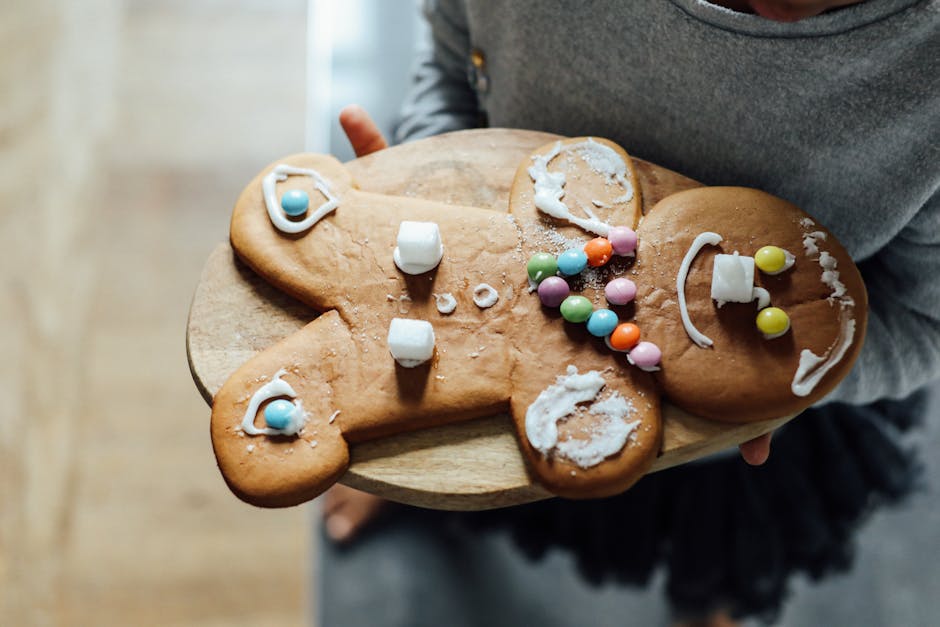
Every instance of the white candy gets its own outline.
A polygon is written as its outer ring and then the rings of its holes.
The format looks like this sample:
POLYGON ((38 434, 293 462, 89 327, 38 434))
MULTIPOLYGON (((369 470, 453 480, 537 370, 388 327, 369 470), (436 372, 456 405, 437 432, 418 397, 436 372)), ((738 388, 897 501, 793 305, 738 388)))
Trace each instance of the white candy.
POLYGON ((715 255, 711 288, 711 298, 717 301, 719 306, 726 302, 745 303, 752 301, 755 297, 754 292, 754 270, 755 266, 753 257, 742 256, 736 253, 732 255, 721 254, 715 255))
POLYGON ((393 318, 390 324, 387 341, 390 352, 395 360, 402 366, 408 368, 416 367, 431 358, 434 352, 435 338, 432 325, 428 321, 397 318, 393 318))
POLYGON ((443 247, 438 225, 433 222, 401 221, 397 238, 397 246, 393 253, 395 264, 399 269, 408 274, 420 274, 430 271, 440 263, 443 255, 443 247))

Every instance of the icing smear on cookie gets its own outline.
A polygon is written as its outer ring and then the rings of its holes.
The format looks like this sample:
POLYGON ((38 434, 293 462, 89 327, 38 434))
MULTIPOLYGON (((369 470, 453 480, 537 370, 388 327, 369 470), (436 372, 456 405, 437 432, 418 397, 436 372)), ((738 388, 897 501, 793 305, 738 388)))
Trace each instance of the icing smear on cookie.
POLYGON ((799 223, 806 229, 803 239, 804 251, 807 256, 818 255, 817 260, 822 270, 820 280, 833 291, 827 300, 831 303, 839 306, 839 331, 834 341, 820 357, 808 349, 803 349, 800 354, 799 364, 791 384, 791 390, 796 396, 808 396, 829 370, 839 363, 851 346, 855 335, 856 323, 851 313, 854 309, 855 301, 847 295, 846 286, 840 281, 837 261, 828 251, 819 251, 819 242, 828 239, 824 231, 809 231, 815 224, 810 218, 802 218, 799 223))
POLYGON ((254 425, 255 417, 261 404, 268 400, 280 397, 288 397, 296 400, 296 394, 293 388, 281 378, 288 373, 285 369, 281 369, 276 372, 271 381, 260 388, 252 395, 240 426, 241 431, 249 435, 296 435, 307 421, 307 414, 304 410, 300 399, 293 401, 293 408, 289 413, 283 427, 277 428, 269 426, 259 428, 254 425))
POLYGON ((316 170, 296 167, 284 164, 278 164, 262 179, 262 187, 265 205, 271 221, 276 228, 282 232, 290 234, 300 233, 310 228, 325 216, 336 209, 339 204, 339 199, 332 194, 328 182, 316 170), (284 181, 291 175, 307 176, 313 180, 315 188, 327 199, 319 207, 302 220, 297 221, 291 220, 277 197, 276 184, 284 181))
POLYGON ((631 403, 615 390, 606 399, 596 400, 606 383, 600 373, 592 370, 580 375, 574 365, 568 365, 565 375, 558 376, 554 384, 543 390, 527 410, 525 421, 526 436, 533 447, 547 457, 553 452, 585 469, 595 466, 623 449, 628 439, 640 425, 639 419, 628 423, 627 419, 635 410, 631 403), (579 410, 579 405, 594 401, 587 411, 598 418, 587 439, 571 438, 558 442, 558 423, 579 410))
MULTIPOLYGON (((587 207, 582 207, 587 217, 574 216, 562 199, 565 194, 566 174, 561 171, 550 172, 547 165, 564 151, 576 154, 595 172, 605 177, 607 184, 618 184, 623 190, 623 194, 612 201, 613 204, 629 202, 634 196, 633 185, 627 177, 627 165, 618 153, 608 146, 597 142, 590 138, 586 141, 565 145, 559 140, 547 154, 533 156, 533 165, 528 168, 528 173, 535 186, 534 204, 541 211, 550 216, 570 222, 588 231, 604 237, 609 233, 610 225, 602 221, 587 207)), ((593 201, 596 206, 601 206, 598 201, 593 201)))

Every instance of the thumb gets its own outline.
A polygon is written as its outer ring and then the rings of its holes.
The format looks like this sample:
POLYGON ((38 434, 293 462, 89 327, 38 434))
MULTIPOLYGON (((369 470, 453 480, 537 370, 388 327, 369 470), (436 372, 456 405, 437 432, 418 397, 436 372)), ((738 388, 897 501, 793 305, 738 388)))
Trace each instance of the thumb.
POLYGON ((339 121, 357 157, 361 157, 386 148, 388 144, 378 127, 366 111, 360 105, 348 105, 342 109, 339 115, 339 121))

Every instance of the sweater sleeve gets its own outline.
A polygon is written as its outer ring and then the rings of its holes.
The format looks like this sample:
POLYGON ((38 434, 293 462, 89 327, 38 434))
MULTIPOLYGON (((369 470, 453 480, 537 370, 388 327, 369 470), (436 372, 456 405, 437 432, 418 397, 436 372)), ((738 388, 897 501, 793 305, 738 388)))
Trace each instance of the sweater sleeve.
POLYGON ((423 11, 427 24, 426 35, 417 50, 412 83, 393 134, 394 142, 399 143, 451 131, 479 126, 480 110, 477 97, 469 83, 467 69, 471 46, 467 25, 466 8, 462 0, 424 0, 423 11))
POLYGON ((914 218, 879 254, 859 264, 869 295, 869 315, 866 339, 859 357, 852 371, 821 404, 836 401, 857 404, 869 403, 882 398, 902 398, 940 376, 940 195, 935 193, 914 218))

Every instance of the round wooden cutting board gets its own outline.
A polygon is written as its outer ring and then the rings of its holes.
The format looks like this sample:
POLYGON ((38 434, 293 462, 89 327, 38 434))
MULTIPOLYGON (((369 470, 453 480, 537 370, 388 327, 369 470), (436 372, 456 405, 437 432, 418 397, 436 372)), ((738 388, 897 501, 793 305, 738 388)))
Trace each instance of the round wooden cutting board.
MULTIPOLYGON (((530 479, 508 416, 501 415, 403 434, 352 446, 352 463, 341 483, 396 501, 430 508, 464 510, 486 509, 534 501, 553 496, 530 479)), ((362 190, 507 211, 510 185, 519 163, 538 147, 559 138, 555 135, 521 130, 485 129, 450 133, 384 150, 346 164, 362 190)), ((312 309, 273 289, 239 261, 227 242, 219 244, 207 260, 193 298, 187 329, 187 353, 193 379, 208 404, 230 374, 256 353, 300 329, 318 314, 312 309)), ((651 471, 664 469, 732 447, 781 426, 789 417, 738 426, 700 419, 666 403, 663 410, 665 443, 651 471)), ((645 161, 633 159, 642 188, 644 212, 666 195, 700 185, 685 177, 645 161)))

